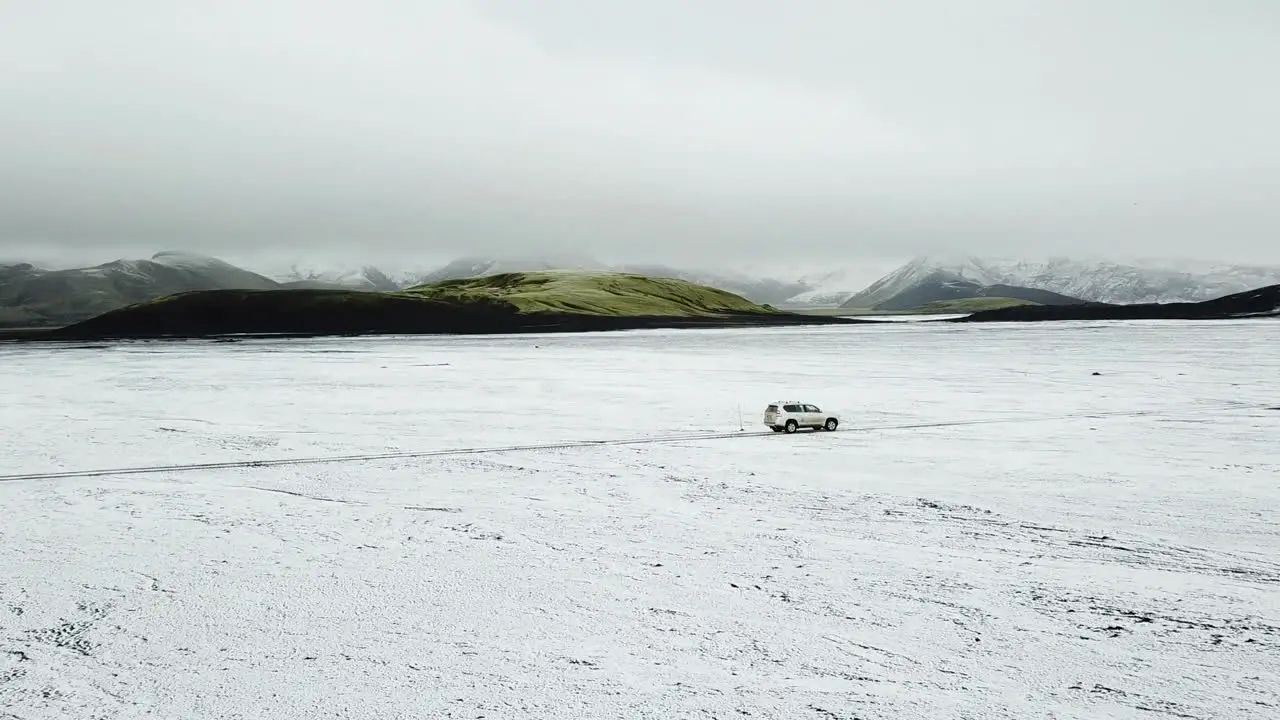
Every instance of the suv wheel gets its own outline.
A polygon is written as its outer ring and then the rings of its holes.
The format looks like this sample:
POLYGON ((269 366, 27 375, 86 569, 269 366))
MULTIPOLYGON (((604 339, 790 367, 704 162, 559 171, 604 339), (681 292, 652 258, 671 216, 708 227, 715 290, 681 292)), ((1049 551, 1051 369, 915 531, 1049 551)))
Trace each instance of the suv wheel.
POLYGON ((788 420, 785 425, 785 433, 795 433, 798 428, 798 423, 794 420, 788 420))
POLYGON ((835 418, 827 418, 824 428, 828 431, 835 431, 838 426, 838 420, 835 418))

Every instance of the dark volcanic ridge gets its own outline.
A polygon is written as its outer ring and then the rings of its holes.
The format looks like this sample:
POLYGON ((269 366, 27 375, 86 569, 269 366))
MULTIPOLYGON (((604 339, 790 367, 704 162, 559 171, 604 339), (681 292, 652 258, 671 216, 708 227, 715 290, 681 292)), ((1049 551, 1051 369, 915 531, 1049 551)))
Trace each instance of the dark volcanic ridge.
POLYGON ((259 291, 221 290, 190 292, 118 310, 63 328, 22 334, 14 339, 82 342, 113 339, 190 339, 232 336, 288 336, 293 337, 351 335, 504 334, 601 331, 664 328, 714 328, 867 323, 871 321, 776 312, 729 311, 696 316, 646 315, 615 316, 554 312, 523 312, 510 304, 485 300, 458 302, 391 294, 339 290, 288 289, 259 291))
POLYGON ((1272 285, 1254 290, 1196 303, 1158 303, 1119 305, 1099 303, 1090 303, 1071 305, 1024 305, 976 312, 966 317, 953 319, 946 322, 1021 322, 1083 320, 1089 321, 1108 320, 1195 320, 1238 319, 1254 317, 1280 317, 1280 285, 1272 285))
MULTIPOLYGON (((777 312, 728 311, 694 316, 652 315, 609 316, 560 312, 525 312, 508 303, 483 300, 460 302, 402 295, 338 290, 291 289, 258 291, 220 290, 191 292, 110 312, 65 328, 2 333, 0 340, 72 343, 135 339, 191 339, 237 337, 302 337, 367 335, 560 333, 663 328, 715 328, 858 324, 891 325, 880 321, 777 312)), ((1066 306, 1030 305, 977 312, 966 317, 925 322, 1012 322, 1128 320, 1222 320, 1252 318, 1280 318, 1280 284, 1204 302, 1130 305, 1091 304, 1066 306)))

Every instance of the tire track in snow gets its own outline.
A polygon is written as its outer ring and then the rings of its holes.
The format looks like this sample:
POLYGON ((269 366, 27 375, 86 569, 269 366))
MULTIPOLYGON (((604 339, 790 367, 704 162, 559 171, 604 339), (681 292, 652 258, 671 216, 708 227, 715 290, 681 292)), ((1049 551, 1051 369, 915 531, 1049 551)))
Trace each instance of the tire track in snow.
MULTIPOLYGON (((268 459, 94 469, 0 475, 0 482, 93 478, 98 477, 219 470, 361 462, 397 459, 410 459, 610 446, 669 444, 682 442, 772 437, 779 434, 772 431, 749 432, 741 430, 721 433, 699 433, 619 439, 579 440, 531 444, 443 449, 347 455, 268 459)), ((1263 410, 1265 406, 1228 403, 1217 407, 1193 406, 1177 408, 1083 413, 1049 416, 995 418, 839 428, 834 433, 858 433, 1055 421, 1078 419, 1101 419, 1119 417, 1163 416, 1188 412, 1263 410)), ((829 435, 828 430, 807 434, 829 435)))

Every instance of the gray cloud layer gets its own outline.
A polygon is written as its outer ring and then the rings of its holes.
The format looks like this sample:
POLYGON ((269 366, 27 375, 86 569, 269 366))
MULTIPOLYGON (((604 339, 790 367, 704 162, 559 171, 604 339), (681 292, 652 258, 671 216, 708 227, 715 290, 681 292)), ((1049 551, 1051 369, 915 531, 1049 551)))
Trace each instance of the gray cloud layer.
POLYGON ((165 2, 158 0, 0 0, 0 249, 31 246, 116 255, 127 249, 187 248, 241 256, 261 250, 406 256, 485 252, 583 251, 627 259, 909 254, 940 251, 1170 255, 1280 260, 1280 99, 1273 87, 1280 56, 1280 5, 1272 0, 975 0, 697 0, 360 0, 165 2))

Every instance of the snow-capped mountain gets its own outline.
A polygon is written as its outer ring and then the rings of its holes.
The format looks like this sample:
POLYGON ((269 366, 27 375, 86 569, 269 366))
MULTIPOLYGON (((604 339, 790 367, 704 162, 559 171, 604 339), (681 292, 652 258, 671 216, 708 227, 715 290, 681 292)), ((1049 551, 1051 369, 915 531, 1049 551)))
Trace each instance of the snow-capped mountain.
POLYGON ((1159 302, 1198 302, 1280 283, 1280 267, 1266 266, 1197 263, 1189 261, 1137 261, 1142 264, 1091 263, 1059 258, 1040 263, 1021 263, 1006 267, 995 264, 988 264, 988 270, 1021 280, 1021 284, 1095 301, 1122 304, 1159 302))
POLYGON ((988 259, 973 257, 950 258, 918 257, 846 300, 844 307, 873 307, 940 273, 986 285, 1010 285, 1044 290, 1089 301, 1121 304, 1165 302, 1198 302, 1269 285, 1280 284, 1280 267, 1192 263, 1188 261, 1144 261, 1132 264, 1052 258, 1045 260, 988 259))
POLYGON ((73 322, 135 303, 182 292, 223 289, 266 290, 280 288, 279 284, 266 277, 211 257, 187 253, 161 252, 148 259, 121 259, 89 267, 47 270, 27 264, 7 266, 0 271, 0 309, 3 323, 41 325, 73 322))
POLYGON ((68 277, 113 278, 117 286, 146 287, 153 283, 163 287, 178 287, 183 289, 174 291, 218 289, 275 289, 278 284, 266 277, 214 257, 190 252, 165 251, 157 253, 148 259, 119 259, 96 266, 49 272, 46 276, 68 277))
POLYGON ((872 308, 941 274, 956 279, 970 280, 983 285, 990 285, 1002 282, 979 261, 972 258, 939 258, 917 257, 858 292, 849 297, 842 303, 842 307, 859 308, 872 308))
POLYGON ((389 277, 381 270, 372 266, 366 266, 355 268, 305 266, 301 265, 292 265, 286 270, 271 273, 271 277, 279 282, 293 287, 304 286, 328 286, 375 291, 394 291, 400 289, 401 285, 389 277))

